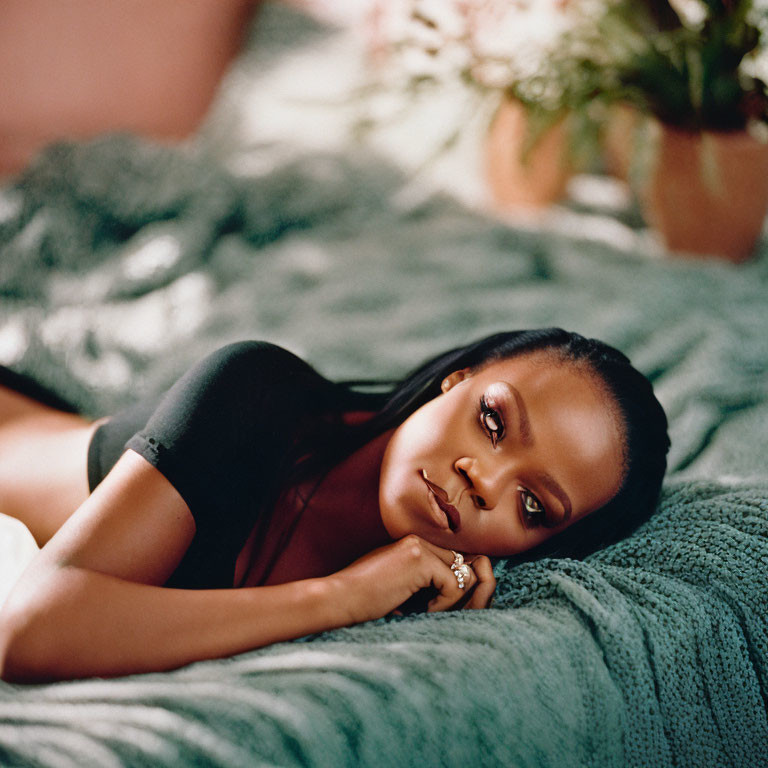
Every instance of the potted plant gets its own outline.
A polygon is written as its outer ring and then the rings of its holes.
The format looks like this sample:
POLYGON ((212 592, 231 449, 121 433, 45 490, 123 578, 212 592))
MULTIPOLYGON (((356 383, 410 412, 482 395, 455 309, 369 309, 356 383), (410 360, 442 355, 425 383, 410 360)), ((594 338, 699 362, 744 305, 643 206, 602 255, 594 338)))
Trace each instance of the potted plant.
MULTIPOLYGON (((538 0, 534 3, 521 0, 380 0, 374 7, 373 55, 390 80, 405 77, 406 87, 413 92, 428 84, 462 81, 492 109, 483 154, 485 176, 492 199, 499 207, 543 207, 562 197, 570 176, 594 156, 602 93, 594 84, 599 71, 594 62, 579 53, 588 36, 580 32, 595 21, 582 11, 585 0, 538 0)), ((488 115, 489 110, 481 105, 474 109, 488 115)))
POLYGON ((599 61, 581 52, 591 47, 591 17, 584 13, 584 4, 558 2, 552 10, 559 16, 560 26, 545 44, 538 44, 538 59, 526 54, 508 55, 509 64, 502 76, 489 83, 484 67, 480 66, 473 75, 474 84, 486 89, 496 89, 502 96, 490 125, 484 149, 486 177, 494 200, 502 206, 545 206, 562 198, 571 175, 592 165, 598 153, 602 127, 606 117, 607 93, 601 86, 603 75, 599 61))
MULTIPOLYGON (((660 234, 671 251, 718 255, 738 263, 749 257, 761 232, 768 207, 768 89, 756 70, 765 34, 754 0, 680 0, 615 0, 606 4, 597 26, 605 75, 601 86, 610 101, 622 105, 623 133, 632 123, 649 117, 653 145, 650 160, 633 178, 646 219, 660 234)), ((627 161, 616 149, 614 140, 613 164, 626 169, 627 161)))
POLYGON ((486 174, 494 200, 501 205, 545 205, 561 196, 571 172, 594 164, 598 146, 611 150, 612 164, 626 174, 634 156, 632 179, 648 223, 659 232, 669 250, 719 255, 737 262, 749 257, 761 232, 768 203, 768 89, 757 70, 768 26, 766 0, 539 0, 527 3, 510 0, 390 0, 380 7, 406 9, 396 34, 398 51, 421 61, 422 70, 414 69, 416 83, 457 76, 498 102, 485 147, 486 174), (629 142, 634 133, 654 141, 629 142))
POLYGON ((613 163, 627 175, 633 165, 632 179, 646 220, 672 252, 716 255, 738 263, 749 258, 762 231, 768 207, 768 88, 758 72, 768 21, 768 8, 749 0, 564 0, 569 22, 544 65, 531 73, 512 72, 505 90, 516 110, 523 104, 528 126, 523 155, 543 151, 553 140, 553 131, 560 130, 566 169, 588 165, 598 143, 613 149, 613 163))

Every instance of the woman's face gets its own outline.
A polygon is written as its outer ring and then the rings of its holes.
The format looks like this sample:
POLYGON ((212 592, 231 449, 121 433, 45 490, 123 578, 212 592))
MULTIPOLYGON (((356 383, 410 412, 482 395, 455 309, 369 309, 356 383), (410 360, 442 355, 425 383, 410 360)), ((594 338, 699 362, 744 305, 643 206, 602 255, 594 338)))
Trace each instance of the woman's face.
POLYGON ((618 492, 623 476, 623 440, 611 401, 592 373, 575 364, 561 361, 551 353, 536 352, 489 364, 472 374, 467 370, 455 372, 444 380, 441 394, 421 407, 395 430, 384 452, 379 487, 379 502, 383 525, 394 540, 412 532, 439 546, 474 554, 507 556, 530 549, 606 503, 618 492))

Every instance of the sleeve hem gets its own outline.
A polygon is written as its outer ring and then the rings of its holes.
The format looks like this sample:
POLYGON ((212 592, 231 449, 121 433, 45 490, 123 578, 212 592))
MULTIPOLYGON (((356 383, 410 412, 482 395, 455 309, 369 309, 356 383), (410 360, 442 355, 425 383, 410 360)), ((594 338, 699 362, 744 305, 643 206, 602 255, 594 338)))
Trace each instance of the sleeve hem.
POLYGON ((159 465, 160 459, 159 449, 160 445, 156 439, 147 437, 144 433, 138 433, 131 437, 125 445, 125 449, 131 449, 140 455, 156 468, 160 469, 159 465))

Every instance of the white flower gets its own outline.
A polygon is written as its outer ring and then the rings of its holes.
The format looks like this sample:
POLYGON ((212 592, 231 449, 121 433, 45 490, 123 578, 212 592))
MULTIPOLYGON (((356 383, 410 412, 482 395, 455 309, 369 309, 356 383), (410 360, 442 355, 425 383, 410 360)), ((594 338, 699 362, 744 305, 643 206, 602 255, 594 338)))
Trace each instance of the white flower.
POLYGON ((503 89, 515 80, 546 69, 548 62, 556 55, 564 35, 598 7, 602 7, 606 0, 380 0, 374 11, 376 50, 387 50, 401 62, 388 61, 388 66, 401 66, 411 77, 449 78, 468 71, 477 82, 503 89))
POLYGON ((670 0, 670 4, 677 13, 685 25, 694 28, 699 27, 706 20, 708 13, 706 5, 700 0, 670 0))

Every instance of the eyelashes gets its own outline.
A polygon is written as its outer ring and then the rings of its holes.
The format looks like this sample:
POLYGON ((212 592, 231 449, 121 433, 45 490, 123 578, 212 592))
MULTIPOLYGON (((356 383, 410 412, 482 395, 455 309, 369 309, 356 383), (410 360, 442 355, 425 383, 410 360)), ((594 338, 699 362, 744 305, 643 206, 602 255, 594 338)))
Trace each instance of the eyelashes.
POLYGON ((536 527, 541 524, 546 525, 546 512, 543 506, 537 497, 524 487, 518 485, 517 489, 521 504, 523 517, 525 522, 528 527, 536 527))
MULTIPOLYGON (((484 394, 480 399, 478 415, 479 421, 483 429, 490 439, 493 447, 495 449, 504 437, 506 433, 503 417, 499 411, 489 405, 484 394)), ((525 525, 529 528, 534 528, 540 525, 546 525, 546 511, 543 504, 533 493, 523 486, 518 486, 517 491, 520 507, 520 512, 525 525)))
POLYGON ((487 402, 484 395, 480 398, 479 420, 482 426, 491 439, 494 449, 505 435, 505 428, 503 420, 499 412, 495 409, 490 407, 487 402))

